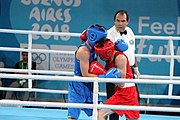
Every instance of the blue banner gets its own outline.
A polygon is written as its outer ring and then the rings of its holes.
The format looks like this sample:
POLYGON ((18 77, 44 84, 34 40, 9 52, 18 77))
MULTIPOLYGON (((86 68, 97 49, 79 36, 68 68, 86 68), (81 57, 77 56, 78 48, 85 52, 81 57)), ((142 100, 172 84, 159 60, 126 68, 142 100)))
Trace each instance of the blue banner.
MULTIPOLYGON (((140 0, 136 1, 132 0, 110 0, 112 1, 104 0, 99 0, 95 1, 87 0, 4 0, 0 2, 0 29, 7 29, 29 30, 38 31, 61 32, 67 32, 80 33, 90 25, 95 23, 103 25, 108 29, 113 25, 113 17, 115 12, 120 9, 124 9, 128 11, 130 19, 129 25, 133 30, 136 35, 163 36, 180 36, 180 4, 179 0, 158 0, 154 1, 144 0, 140 0)), ((55 36, 33 35, 33 48, 39 49, 56 50, 70 50, 75 51, 80 43, 79 37, 55 36)), ((55 54, 33 53, 33 60, 36 61, 38 69, 65 71, 73 71, 73 56, 68 54, 55 54)), ((170 59, 158 58, 137 58, 139 69, 141 74, 156 75, 162 75, 169 76, 170 72, 170 59)), ((136 39, 136 54, 170 55, 169 41, 164 40, 136 39)), ((0 46, 13 47, 23 47, 27 46, 28 39, 27 35, 0 33, 0 46)), ((167 94, 168 85, 151 85, 147 84, 145 85, 140 84, 139 87, 141 93, 148 94, 167 94)), ((5 64, 5 67, 11 68, 20 58, 19 52, 10 52, 0 51, 0 56, 5 64)), ((180 59, 176 59, 174 65, 174 76, 180 76, 180 59)), ((180 41, 174 41, 174 55, 180 55, 180 41)), ((176 85, 174 85, 173 94, 178 95, 180 90, 176 85)), ((158 103, 157 99, 151 102, 154 103, 158 103)), ((105 87, 101 87, 101 91, 105 89, 105 87)), ((67 87, 60 86, 64 89, 67 87)))

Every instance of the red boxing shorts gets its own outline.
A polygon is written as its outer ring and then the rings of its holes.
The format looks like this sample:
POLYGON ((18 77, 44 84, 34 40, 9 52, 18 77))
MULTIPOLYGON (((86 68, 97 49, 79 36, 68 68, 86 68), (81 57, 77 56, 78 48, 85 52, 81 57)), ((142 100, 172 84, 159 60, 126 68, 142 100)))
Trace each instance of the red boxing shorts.
MULTIPOLYGON (((115 94, 113 96, 106 100, 105 104, 116 105, 124 105, 137 106, 139 105, 138 100, 138 94, 136 88, 136 86, 129 87, 125 88, 122 88, 115 86, 115 94)), ((139 110, 111 110, 121 116, 124 115, 126 116, 126 118, 136 119, 140 117, 139 112, 139 110)))

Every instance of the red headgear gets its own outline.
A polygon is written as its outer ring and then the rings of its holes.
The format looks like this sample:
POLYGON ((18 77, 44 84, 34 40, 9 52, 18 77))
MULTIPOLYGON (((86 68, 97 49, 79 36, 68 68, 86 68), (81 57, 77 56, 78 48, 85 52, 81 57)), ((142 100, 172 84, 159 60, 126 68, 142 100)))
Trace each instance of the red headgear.
POLYGON ((96 54, 99 55, 101 60, 106 61, 111 59, 113 55, 115 47, 114 43, 110 40, 109 40, 105 42, 102 47, 101 47, 99 43, 95 44, 94 49, 96 54))

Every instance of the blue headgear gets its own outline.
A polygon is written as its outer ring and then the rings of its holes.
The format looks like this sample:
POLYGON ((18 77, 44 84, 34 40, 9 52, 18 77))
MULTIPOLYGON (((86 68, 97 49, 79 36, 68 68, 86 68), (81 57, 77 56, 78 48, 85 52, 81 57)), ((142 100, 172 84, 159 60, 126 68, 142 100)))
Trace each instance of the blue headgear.
POLYGON ((88 41, 93 48, 95 44, 95 43, 101 39, 102 38, 106 37, 107 35, 107 30, 102 26, 95 24, 97 25, 91 25, 87 30, 87 35, 88 41))

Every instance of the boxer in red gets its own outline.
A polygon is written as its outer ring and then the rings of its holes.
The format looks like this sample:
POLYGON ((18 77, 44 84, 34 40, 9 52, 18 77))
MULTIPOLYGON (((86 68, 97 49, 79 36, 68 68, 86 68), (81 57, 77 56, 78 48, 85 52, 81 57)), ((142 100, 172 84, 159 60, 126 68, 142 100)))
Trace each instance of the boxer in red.
MULTIPOLYGON (((122 52, 118 51, 115 50, 115 46, 113 42, 109 39, 105 38, 103 38, 97 42, 94 47, 95 52, 100 58, 102 60, 106 62, 106 70, 108 70, 112 68, 113 67, 117 68, 120 72, 120 78, 134 79, 133 78, 132 70, 131 70, 127 56, 122 52)), ((113 96, 106 100, 104 104, 117 105, 122 105, 137 106, 139 105, 138 100, 138 92, 137 94, 135 83, 115 83, 115 92, 113 96)), ((106 109, 102 109, 100 110, 99 111, 98 120, 106 120, 108 115, 109 115, 115 112, 116 113, 121 116, 124 115, 125 115, 128 120, 139 120, 140 115, 138 110, 114 110, 106 109)))

